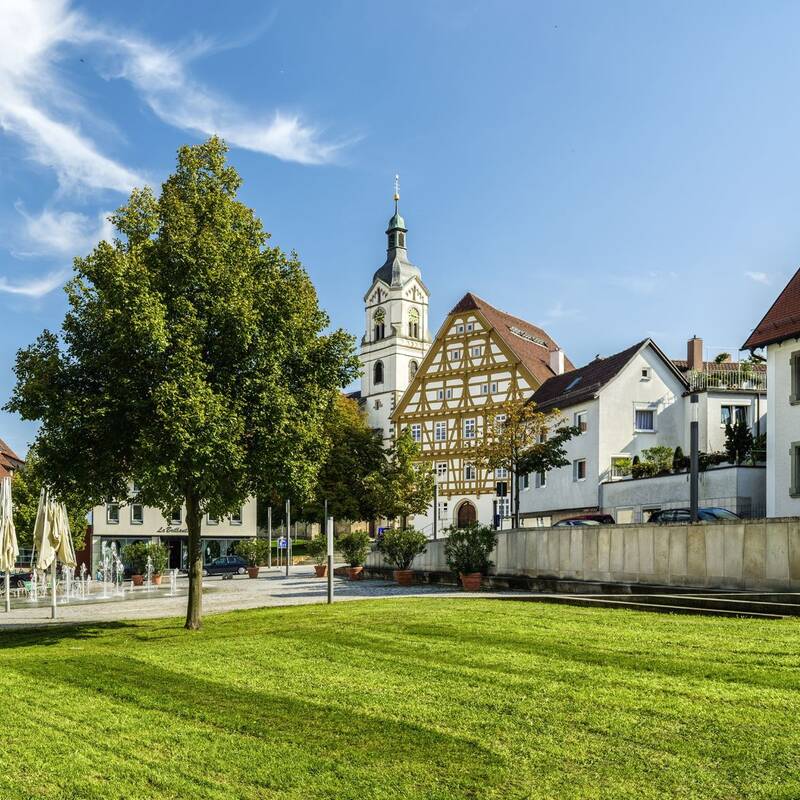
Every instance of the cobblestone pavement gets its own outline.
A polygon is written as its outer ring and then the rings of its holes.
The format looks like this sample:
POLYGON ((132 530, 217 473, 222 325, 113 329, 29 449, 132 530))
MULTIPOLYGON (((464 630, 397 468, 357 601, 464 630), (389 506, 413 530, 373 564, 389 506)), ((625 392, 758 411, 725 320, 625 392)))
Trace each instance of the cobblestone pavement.
MULTIPOLYGON (((188 578, 182 577, 178 580, 177 596, 170 596, 168 586, 155 587, 148 592, 144 587, 133 590, 127 588, 125 597, 108 600, 96 600, 58 605, 56 621, 51 619, 51 610, 46 601, 36 605, 23 600, 14 600, 11 613, 6 614, 0 604, 0 631, 55 624, 98 623, 125 620, 159 618, 185 615, 188 578)), ((204 578, 203 614, 210 614, 250 608, 322 603, 327 599, 327 579, 315 578, 312 565, 291 567, 288 578, 282 569, 262 569, 258 579, 250 579, 246 576, 237 576, 231 580, 214 577, 204 578)), ((335 576, 334 581, 334 596, 336 601, 405 596, 465 596, 455 587, 418 586, 404 587, 382 580, 366 580, 354 582, 335 576)))

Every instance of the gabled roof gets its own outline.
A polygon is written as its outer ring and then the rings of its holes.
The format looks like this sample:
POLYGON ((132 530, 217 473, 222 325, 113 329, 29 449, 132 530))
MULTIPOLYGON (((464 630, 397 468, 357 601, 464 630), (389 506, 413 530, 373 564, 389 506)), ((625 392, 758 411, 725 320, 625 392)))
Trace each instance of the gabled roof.
POLYGON ((798 270, 791 279, 744 344, 743 349, 753 350, 770 344, 777 343, 790 338, 800 337, 800 270, 798 270))
MULTIPOLYGON (((542 383, 553 377, 555 373, 550 366, 550 352, 559 348, 554 341, 544 330, 526 321, 499 310, 469 291, 451 310, 450 315, 473 310, 479 311, 487 322, 536 379, 542 383)), ((574 370, 574 365, 565 357, 565 370, 574 370)))
POLYGON ((651 346, 673 372, 680 382, 687 386, 686 381, 670 360, 651 339, 647 338, 613 355, 603 358, 598 358, 586 365, 573 371, 552 377, 537 390, 531 399, 541 411, 553 408, 563 408, 591 399, 626 367, 636 354, 646 347, 651 346))
POLYGON ((14 471, 24 465, 24 461, 0 438, 0 478, 8 476, 14 471))

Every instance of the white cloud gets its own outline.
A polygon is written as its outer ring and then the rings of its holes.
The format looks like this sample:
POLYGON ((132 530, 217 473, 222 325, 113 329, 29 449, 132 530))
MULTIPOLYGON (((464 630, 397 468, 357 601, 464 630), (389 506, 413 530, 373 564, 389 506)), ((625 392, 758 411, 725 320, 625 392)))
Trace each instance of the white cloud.
POLYGON ((342 145, 323 142, 317 128, 306 123, 297 115, 277 111, 252 113, 221 97, 193 81, 187 73, 187 62, 214 47, 213 43, 196 42, 187 50, 160 48, 142 39, 113 36, 96 31, 88 35, 104 43, 112 58, 105 68, 106 77, 127 79, 138 90, 156 115, 170 125, 208 135, 218 134, 232 145, 274 156, 280 159, 307 164, 330 163, 342 145))
POLYGON ((24 141, 32 159, 56 172, 62 189, 81 187, 127 191, 144 181, 137 173, 102 154, 92 140, 81 132, 74 117, 87 114, 86 110, 59 78, 55 66, 61 46, 78 41, 84 34, 86 22, 62 0, 4 0, 2 9, 3 23, 0 27, 0 128, 24 141))
POLYGON ((769 285, 770 281, 768 274, 764 272, 760 272, 746 271, 745 276, 758 283, 769 285))
POLYGON ((23 233, 29 245, 24 252, 16 252, 15 255, 28 256, 52 253, 72 256, 83 255, 92 249, 96 243, 102 239, 112 241, 114 237, 113 225, 107 219, 109 212, 100 212, 94 219, 84 214, 68 211, 56 211, 46 208, 37 215, 27 213, 21 203, 16 203, 15 207, 25 220, 23 233))
POLYGON ((623 275, 610 276, 609 283, 617 288, 639 295, 651 295, 660 290, 679 276, 673 271, 666 272, 653 270, 643 270, 623 275))
POLYGON ((553 320, 575 317, 579 312, 579 310, 574 308, 568 308, 564 306, 563 302, 557 301, 550 309, 547 313, 547 318, 553 320))
POLYGON ((34 279, 20 283, 10 283, 5 277, 0 277, 0 293, 14 294, 34 298, 42 297, 60 286, 66 279, 70 273, 70 269, 62 269, 48 274, 42 278, 34 279))

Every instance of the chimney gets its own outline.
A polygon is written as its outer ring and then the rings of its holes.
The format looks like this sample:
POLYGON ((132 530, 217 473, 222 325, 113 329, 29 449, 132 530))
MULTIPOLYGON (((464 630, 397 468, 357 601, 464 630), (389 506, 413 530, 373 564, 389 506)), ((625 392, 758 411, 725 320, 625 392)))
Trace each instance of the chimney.
POLYGON ((557 375, 563 374, 565 370, 565 360, 564 351, 559 348, 549 351, 549 364, 552 371, 557 375))
POLYGON ((688 370, 703 371, 703 340, 695 335, 687 342, 687 354, 688 370))

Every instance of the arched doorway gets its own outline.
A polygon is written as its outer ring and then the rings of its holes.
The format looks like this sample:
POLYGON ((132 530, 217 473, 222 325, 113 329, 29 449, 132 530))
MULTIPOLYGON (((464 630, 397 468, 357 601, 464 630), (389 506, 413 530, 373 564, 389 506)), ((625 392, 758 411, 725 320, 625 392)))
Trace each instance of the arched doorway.
POLYGON ((458 507, 457 514, 457 527, 462 528, 467 527, 476 523, 476 508, 470 501, 465 501, 458 507))

